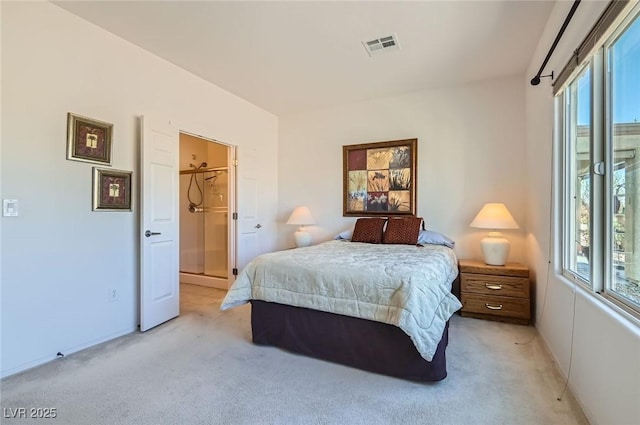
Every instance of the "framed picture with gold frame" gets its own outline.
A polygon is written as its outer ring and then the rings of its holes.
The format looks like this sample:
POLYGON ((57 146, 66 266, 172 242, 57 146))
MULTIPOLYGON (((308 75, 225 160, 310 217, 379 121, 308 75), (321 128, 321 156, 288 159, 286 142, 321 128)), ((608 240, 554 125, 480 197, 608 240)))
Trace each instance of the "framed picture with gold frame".
POLYGON ((100 164, 110 166, 111 162, 113 124, 86 117, 71 113, 67 113, 67 159, 100 164))
POLYGON ((132 193, 131 194, 132 180, 132 172, 112 169, 104 169, 93 167, 93 202, 92 211, 131 211, 132 193))
POLYGON ((417 139, 400 140, 343 146, 343 216, 379 216, 402 215, 415 215, 416 211, 417 153, 417 139))

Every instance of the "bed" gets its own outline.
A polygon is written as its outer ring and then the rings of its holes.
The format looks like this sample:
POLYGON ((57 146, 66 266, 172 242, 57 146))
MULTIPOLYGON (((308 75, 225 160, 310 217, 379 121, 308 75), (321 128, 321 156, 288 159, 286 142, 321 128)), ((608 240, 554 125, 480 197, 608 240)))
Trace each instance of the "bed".
POLYGON ((280 251, 258 256, 243 269, 220 305, 222 310, 248 303, 252 304, 251 323, 254 343, 279 347, 294 352, 374 372, 416 381, 439 381, 446 377, 446 349, 448 342, 448 320, 462 305, 451 292, 451 286, 458 273, 456 256, 451 248, 441 245, 376 244, 333 240, 309 247, 280 251))

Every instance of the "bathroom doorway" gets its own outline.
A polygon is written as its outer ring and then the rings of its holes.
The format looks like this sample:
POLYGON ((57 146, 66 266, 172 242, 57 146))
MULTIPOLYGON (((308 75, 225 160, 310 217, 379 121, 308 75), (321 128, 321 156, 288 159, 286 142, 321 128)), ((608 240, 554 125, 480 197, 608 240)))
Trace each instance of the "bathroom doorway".
POLYGON ((214 297, 218 298, 229 288, 232 267, 231 216, 233 195, 234 174, 231 165, 233 148, 218 141, 180 132, 180 194, 179 198, 180 224, 180 260, 181 310, 184 306, 182 300, 193 302, 194 296, 207 298, 214 297))

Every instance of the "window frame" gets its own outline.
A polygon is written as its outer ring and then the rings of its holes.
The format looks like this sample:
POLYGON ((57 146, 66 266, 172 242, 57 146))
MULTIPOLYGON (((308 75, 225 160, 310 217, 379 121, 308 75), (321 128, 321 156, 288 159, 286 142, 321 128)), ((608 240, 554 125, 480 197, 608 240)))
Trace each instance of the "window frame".
POLYGON ((636 304, 629 301, 612 289, 614 283, 613 274, 613 237, 612 226, 607 224, 613 224, 612 203, 613 193, 615 152, 614 147, 614 129, 612 100, 613 94, 611 71, 612 66, 611 59, 611 51, 613 46, 635 21, 640 26, 640 3, 637 3, 602 44, 602 64, 604 77, 602 81, 605 85, 603 89, 604 95, 602 102, 605 109, 603 116, 605 120, 605 137, 603 157, 607 164, 605 176, 604 213, 603 230, 604 239, 602 245, 606 242, 608 247, 604 253, 604 263, 602 288, 598 288, 606 298, 640 318, 640 301, 636 304))
MULTIPOLYGON (((561 207, 557 237, 560 238, 560 274, 590 292, 600 295, 636 318, 640 318, 640 301, 636 303, 620 295, 613 290, 615 283, 613 264, 614 256, 612 203, 614 175, 614 128, 612 106, 611 50, 620 37, 627 31, 636 18, 640 20, 640 3, 637 3, 611 25, 580 63, 574 64, 569 76, 565 78, 558 90, 554 90, 555 126, 556 143, 560 144, 557 151, 560 155, 556 179, 561 189, 559 203, 561 207), (577 142, 572 141, 570 133, 577 130, 577 122, 571 123, 571 113, 572 94, 569 90, 581 77, 588 67, 591 71, 590 128, 589 170, 590 180, 589 247, 589 275, 587 279, 577 272, 577 264, 574 268, 576 249, 576 234, 574 188, 577 172, 575 164, 577 153, 571 152, 576 149, 577 142), (605 164, 604 174, 595 173, 595 165, 601 162, 605 164)), ((640 208, 637 214, 640 220, 640 208)))

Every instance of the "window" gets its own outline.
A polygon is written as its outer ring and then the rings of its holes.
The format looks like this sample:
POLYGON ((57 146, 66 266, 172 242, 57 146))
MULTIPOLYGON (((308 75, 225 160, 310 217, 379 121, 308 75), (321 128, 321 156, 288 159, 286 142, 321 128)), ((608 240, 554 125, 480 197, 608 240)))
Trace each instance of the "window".
POLYGON ((608 138, 610 142, 606 144, 610 166, 607 175, 607 187, 609 211, 607 222, 607 250, 610 256, 607 290, 613 295, 636 306, 640 306, 640 210, 636 206, 640 198, 640 23, 640 13, 630 23, 606 48, 607 72, 606 78, 609 107, 606 116, 607 122, 611 123, 608 138))
POLYGON ((608 38, 575 69, 557 95, 562 128, 563 158, 563 266, 564 274, 629 309, 640 313, 640 209, 636 208, 640 201, 640 6, 636 6, 631 13, 608 38))
POLYGON ((590 222, 591 202, 590 198, 591 176, 590 172, 591 128, 591 70, 587 66, 569 86, 566 90, 566 108, 565 112, 566 120, 565 124, 566 132, 565 156, 568 160, 566 165, 565 192, 569 194, 570 201, 567 205, 567 222, 565 239, 575 242, 567 247, 566 267, 573 273, 588 281, 590 272, 590 222))

